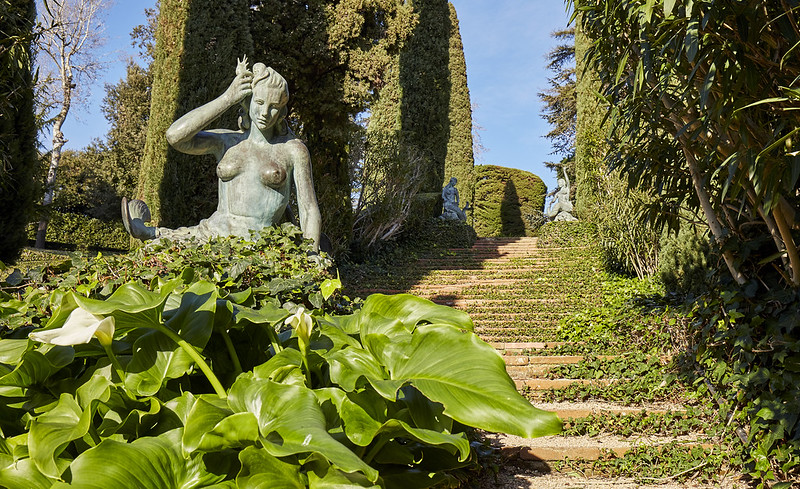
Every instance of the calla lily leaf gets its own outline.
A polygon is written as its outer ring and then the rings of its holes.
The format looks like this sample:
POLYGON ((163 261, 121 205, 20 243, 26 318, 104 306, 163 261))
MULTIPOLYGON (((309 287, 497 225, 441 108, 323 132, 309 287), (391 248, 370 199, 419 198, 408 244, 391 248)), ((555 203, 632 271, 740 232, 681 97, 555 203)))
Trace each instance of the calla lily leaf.
MULTIPOLYGON (((161 322, 161 314, 170 295, 181 282, 179 278, 168 282, 161 287, 157 293, 149 290, 137 282, 126 283, 120 287, 107 300, 100 300, 87 298, 75 293, 71 293, 73 301, 80 307, 93 314, 100 316, 114 316, 116 321, 116 327, 122 333, 132 329, 144 327, 154 327, 161 322)), ((71 303, 65 300, 63 304, 71 303)), ((48 328, 52 325, 48 322, 48 328)))
POLYGON ((15 365, 20 362, 24 353, 28 350, 29 344, 28 339, 2 339, 0 342, 0 363, 11 365, 15 365))
MULTIPOLYGON (((140 337, 133 344, 133 356, 126 368, 125 386, 139 395, 150 396, 159 391, 166 380, 180 377, 190 369, 194 362, 188 353, 163 333, 153 329, 140 337)), ((217 294, 208 290, 208 286, 203 283, 196 283, 183 294, 180 307, 171 317, 166 326, 177 332, 188 343, 202 349, 212 335, 217 294)))
POLYGON ((325 473, 318 469, 313 471, 308 471, 309 489, 333 489, 356 488, 379 489, 380 487, 369 480, 359 473, 350 474, 342 472, 333 467, 328 467, 325 473))
POLYGON ((79 455, 70 465, 71 483, 55 483, 54 489, 72 488, 77 489, 153 489, 176 488, 192 489, 211 486, 223 480, 224 476, 210 473, 206 468, 201 457, 188 457, 182 452, 181 445, 182 429, 176 429, 155 437, 142 437, 130 443, 119 442, 108 439, 79 455))
POLYGON ((403 355, 398 354, 385 358, 392 379, 408 381, 428 398, 443 405, 445 414, 462 423, 490 431, 508 433, 528 438, 555 434, 561 431, 561 422, 555 414, 535 408, 517 392, 514 384, 506 372, 504 362, 495 350, 472 333, 462 332, 448 325, 431 324, 418 328, 414 335, 410 350, 403 355))
POLYGON ((362 472, 372 481, 376 481, 378 477, 377 471, 365 463, 350 450, 330 436, 327 431, 325 417, 312 391, 302 386, 278 384, 269 380, 256 379, 250 374, 241 374, 231 388, 228 400, 232 409, 237 412, 251 412, 257 416, 264 448, 274 456, 280 457, 306 453, 318 453, 346 472, 362 472))
POLYGON ((412 329, 420 323, 428 323, 447 324, 465 330, 472 331, 474 327, 473 323, 469 315, 462 311, 456 310, 447 306, 436 304, 426 299, 408 294, 387 295, 379 294, 373 294, 366 299, 360 312, 361 320, 360 331, 368 333, 377 332, 367 319, 372 314, 401 321, 407 328, 412 329))
MULTIPOLYGON (((0 454, 0 487, 7 489, 48 489, 52 487, 53 481, 43 474, 38 468, 31 458, 25 458, 16 460, 10 455, 4 454, 0 454)), ((56 459, 57 471, 61 474, 69 465, 70 461, 65 459, 56 459)))
POLYGON ((299 469, 299 464, 285 462, 260 448, 248 447, 240 452, 239 457, 242 467, 236 479, 238 489, 307 489, 299 469))
POLYGON ((33 350, 24 353, 20 362, 13 371, 0 378, 0 386, 9 386, 26 387, 46 381, 49 377, 74 360, 74 350, 70 347, 64 347, 60 346, 52 347, 47 346, 49 349, 44 353, 33 350))
POLYGON ((215 396, 201 396, 195 403, 187 419, 183 440, 184 449, 188 452, 192 452, 198 449, 208 452, 218 451, 230 448, 241 448, 247 445, 252 445, 258 441, 259 435, 258 423, 254 414, 249 412, 233 413, 228 406, 227 402, 215 396))
POLYGON ((57 405, 50 410, 34 418, 31 424, 29 435, 29 448, 31 458, 42 473, 49 477, 56 478, 60 476, 62 469, 57 462, 58 457, 68 443, 84 436, 88 431, 92 414, 92 410, 82 410, 72 395, 66 393, 61 395, 57 405))

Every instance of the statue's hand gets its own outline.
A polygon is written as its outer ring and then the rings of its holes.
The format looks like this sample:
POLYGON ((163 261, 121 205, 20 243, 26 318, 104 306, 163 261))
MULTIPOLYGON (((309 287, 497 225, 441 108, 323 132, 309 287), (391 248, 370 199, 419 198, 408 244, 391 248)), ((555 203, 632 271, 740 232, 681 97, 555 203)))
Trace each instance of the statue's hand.
POLYGON ((236 75, 230 86, 229 86, 224 95, 228 100, 230 105, 236 105, 252 94, 252 85, 253 73, 246 68, 242 69, 240 64, 236 71, 236 75))

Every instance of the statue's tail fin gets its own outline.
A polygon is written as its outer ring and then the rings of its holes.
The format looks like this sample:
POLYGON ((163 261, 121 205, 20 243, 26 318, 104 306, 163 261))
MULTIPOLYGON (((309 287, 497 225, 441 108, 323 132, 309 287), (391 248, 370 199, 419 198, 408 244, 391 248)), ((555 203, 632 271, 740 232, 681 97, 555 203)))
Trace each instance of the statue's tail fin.
POLYGON ((144 201, 137 199, 129 200, 123 196, 121 205, 122 219, 126 231, 134 237, 143 240, 155 238, 155 228, 147 226, 143 223, 151 221, 151 213, 147 205, 144 201))

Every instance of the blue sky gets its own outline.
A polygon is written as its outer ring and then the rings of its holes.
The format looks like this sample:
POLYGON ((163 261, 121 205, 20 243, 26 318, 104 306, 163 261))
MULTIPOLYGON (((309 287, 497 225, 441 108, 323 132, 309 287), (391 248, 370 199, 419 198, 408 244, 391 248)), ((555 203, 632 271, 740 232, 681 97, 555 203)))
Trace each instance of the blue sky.
MULTIPOLYGON (((566 26, 569 17, 561 0, 451 0, 457 9, 465 51, 471 100, 476 107, 472 118, 484 129, 480 133, 482 144, 487 150, 476 163, 498 165, 522 169, 539 175, 551 190, 555 187, 556 176, 544 167, 543 162, 557 160, 558 156, 552 155, 549 141, 542 136, 550 129, 540 116, 541 105, 536 93, 547 87, 544 55, 555 45, 549 34, 566 26)), ((133 27, 145 22, 144 9, 154 5, 155 1, 120 1, 116 2, 106 14, 106 36, 105 57, 109 62, 107 70, 92 88, 86 108, 71 112, 64 129, 68 148, 83 149, 93 138, 102 138, 109 129, 99 108, 104 94, 103 84, 116 82, 125 76, 125 59, 136 54, 130 43, 129 34, 133 27)))

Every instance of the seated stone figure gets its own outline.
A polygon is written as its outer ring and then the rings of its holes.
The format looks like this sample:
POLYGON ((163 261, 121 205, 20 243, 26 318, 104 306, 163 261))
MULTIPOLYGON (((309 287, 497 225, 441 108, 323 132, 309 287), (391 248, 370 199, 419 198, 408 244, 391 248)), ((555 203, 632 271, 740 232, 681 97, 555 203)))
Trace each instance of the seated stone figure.
POLYGON ((466 221, 466 216, 465 211, 469 207, 469 203, 463 209, 459 207, 460 203, 458 190, 455 186, 457 183, 457 179, 453 176, 447 185, 442 189, 443 211, 439 219, 452 220, 457 220, 466 221))
POLYGON ((570 201, 570 183, 565 170, 564 173, 564 178, 558 178, 558 188, 547 196, 556 196, 549 205, 545 217, 553 221, 574 221, 578 220, 570 213, 573 211, 573 205, 570 201))
POLYGON ((123 224, 132 236, 145 240, 163 237, 178 240, 194 237, 202 241, 214 236, 249 236, 251 231, 256 231, 281 222, 289 201, 292 179, 296 188, 299 220, 304 236, 313 240, 315 249, 319 249, 321 220, 313 185, 309 152, 305 146, 289 129, 285 120, 289 95, 287 82, 277 72, 261 63, 256 63, 250 72, 246 58, 237 65, 235 79, 221 96, 187 113, 172 124, 166 132, 167 141, 177 150, 192 155, 212 154, 217 158, 218 204, 216 212, 195 226, 174 229, 144 225, 150 218, 150 211, 142 200, 122 201, 123 224), (241 104, 244 109, 239 131, 204 128, 231 107, 241 104))

